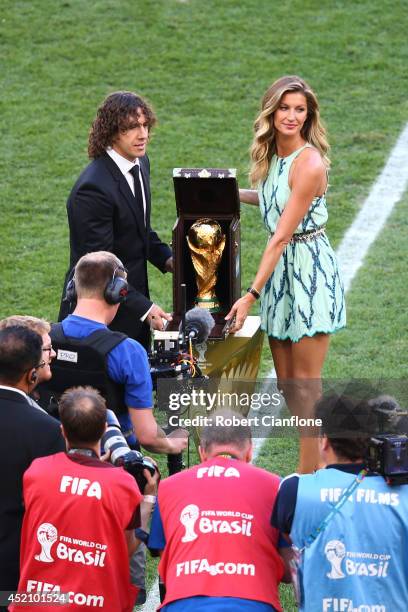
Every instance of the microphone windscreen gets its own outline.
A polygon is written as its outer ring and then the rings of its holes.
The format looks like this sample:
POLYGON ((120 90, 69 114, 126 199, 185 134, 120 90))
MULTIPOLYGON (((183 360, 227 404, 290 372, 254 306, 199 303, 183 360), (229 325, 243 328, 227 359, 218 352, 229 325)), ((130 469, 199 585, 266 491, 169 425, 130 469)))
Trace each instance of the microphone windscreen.
POLYGON ((206 341, 212 330, 215 324, 214 318, 208 310, 198 307, 196 307, 186 312, 186 333, 188 334, 192 331, 194 331, 196 335, 195 342, 200 343, 206 341))

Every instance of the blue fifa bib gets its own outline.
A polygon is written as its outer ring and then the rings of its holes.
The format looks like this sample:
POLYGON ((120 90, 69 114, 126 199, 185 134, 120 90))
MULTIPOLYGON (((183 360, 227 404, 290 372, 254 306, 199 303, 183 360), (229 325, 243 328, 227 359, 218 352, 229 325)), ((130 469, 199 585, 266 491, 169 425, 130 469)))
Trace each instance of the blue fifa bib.
MULTIPOLYGON (((299 574, 302 598, 300 610, 307 612, 404 612, 408 609, 408 485, 390 487, 381 476, 368 476, 354 491, 313 543, 304 550, 299 574)), ((315 474, 300 476, 296 507, 290 535, 295 546, 302 550, 308 537, 322 522, 356 476, 336 469, 318 470, 315 474)))

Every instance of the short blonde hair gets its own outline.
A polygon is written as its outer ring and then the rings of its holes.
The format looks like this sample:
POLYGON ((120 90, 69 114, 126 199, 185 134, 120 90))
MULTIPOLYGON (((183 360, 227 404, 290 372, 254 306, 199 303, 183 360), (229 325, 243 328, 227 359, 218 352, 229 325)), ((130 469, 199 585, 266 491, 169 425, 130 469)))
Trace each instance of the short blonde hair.
POLYGON ((0 330, 5 329, 12 326, 19 326, 27 328, 37 333, 41 336, 45 334, 49 334, 51 327, 49 322, 43 319, 38 318, 33 316, 25 315, 12 315, 0 321, 0 330))
POLYGON ((114 254, 106 251, 99 251, 86 254, 80 258, 75 267, 74 275, 76 292, 79 298, 96 298, 103 299, 105 290, 107 285, 111 280, 114 274, 121 277, 126 278, 126 273, 122 263, 114 254))

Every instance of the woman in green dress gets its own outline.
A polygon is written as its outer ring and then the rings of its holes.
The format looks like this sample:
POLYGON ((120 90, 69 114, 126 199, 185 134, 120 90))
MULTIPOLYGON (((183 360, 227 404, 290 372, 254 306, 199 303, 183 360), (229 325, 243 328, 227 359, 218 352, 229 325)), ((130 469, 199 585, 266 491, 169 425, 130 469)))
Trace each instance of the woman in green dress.
MULTIPOLYGON (((260 295, 262 327, 267 333, 277 376, 279 389, 283 389, 288 406, 292 413, 303 417, 312 415, 314 404, 321 391, 321 372, 329 345, 329 334, 345 326, 346 318, 343 287, 339 274, 335 256, 325 232, 327 217, 326 197, 329 162, 327 155, 329 147, 321 120, 316 96, 306 82, 297 76, 284 76, 270 86, 263 97, 261 111, 254 124, 255 134, 251 150, 252 164, 250 177, 253 189, 240 189, 241 202, 259 206, 262 217, 270 236, 253 283, 246 294, 235 303, 226 318, 236 318, 231 331, 239 331, 253 304, 260 295)), ((301 438, 300 472, 310 471, 317 466, 317 441, 312 438, 301 438)))

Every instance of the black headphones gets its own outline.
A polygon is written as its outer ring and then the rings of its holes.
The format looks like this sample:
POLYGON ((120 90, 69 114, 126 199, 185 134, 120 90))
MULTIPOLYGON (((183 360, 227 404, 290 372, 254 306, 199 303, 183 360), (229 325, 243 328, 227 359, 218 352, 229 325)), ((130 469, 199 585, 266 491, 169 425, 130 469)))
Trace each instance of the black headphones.
POLYGON ((30 378, 30 382, 33 383, 37 382, 38 375, 37 375, 36 371, 34 371, 31 376, 30 378))
POLYGON ((128 284, 126 279, 120 276, 116 276, 116 273, 118 270, 126 273, 126 269, 122 266, 117 266, 113 273, 112 278, 105 288, 104 293, 104 299, 108 304, 113 305, 118 304, 124 302, 127 296, 128 292, 128 284))
MULTIPOLYGON (((117 266, 114 271, 111 279, 106 286, 104 290, 104 299, 110 306, 124 302, 128 293, 128 284, 126 279, 120 276, 116 276, 117 270, 126 272, 126 269, 122 266, 117 266)), ((67 283, 64 301, 71 302, 76 300, 77 298, 75 283, 75 277, 73 276, 71 280, 67 283)))

